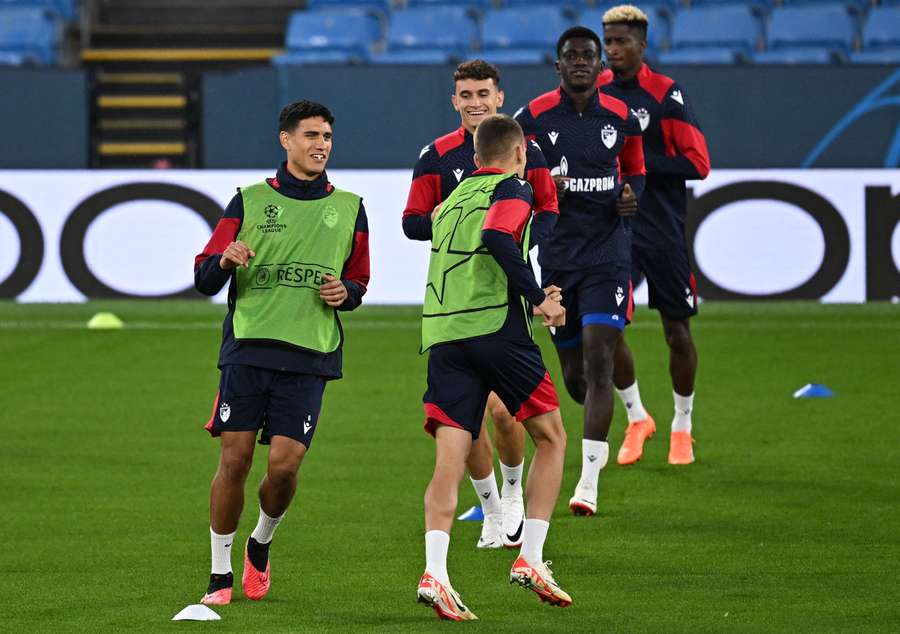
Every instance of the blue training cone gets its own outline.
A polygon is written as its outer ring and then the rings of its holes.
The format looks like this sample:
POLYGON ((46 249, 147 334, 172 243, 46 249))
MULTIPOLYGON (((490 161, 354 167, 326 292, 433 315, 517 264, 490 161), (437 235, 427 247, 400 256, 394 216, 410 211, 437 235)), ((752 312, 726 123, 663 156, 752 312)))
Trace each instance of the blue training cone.
POLYGON ((457 519, 463 521, 484 521, 484 515, 481 506, 473 506, 467 511, 460 515, 457 519))
POLYGON ((806 384, 806 385, 797 390, 793 394, 793 398, 826 398, 831 397, 834 395, 831 389, 822 384, 806 384))

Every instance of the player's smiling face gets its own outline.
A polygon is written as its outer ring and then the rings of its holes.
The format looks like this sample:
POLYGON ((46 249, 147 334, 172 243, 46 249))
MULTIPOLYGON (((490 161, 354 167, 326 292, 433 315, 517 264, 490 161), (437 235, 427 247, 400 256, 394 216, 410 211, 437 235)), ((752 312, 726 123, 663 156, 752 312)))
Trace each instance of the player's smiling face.
POLYGON ((639 69, 643 60, 643 55, 646 48, 646 43, 637 30, 623 24, 610 24, 604 26, 603 41, 607 62, 615 74, 622 74, 631 75, 639 69))
POLYGON ((556 63, 557 71, 560 75, 566 88, 575 92, 582 92, 593 89, 597 78, 602 68, 600 53, 597 43, 590 38, 574 37, 565 41, 560 51, 559 57, 556 63))
POLYGON ((286 150, 289 163, 308 178, 313 179, 317 177, 324 171, 332 149, 333 135, 331 126, 323 117, 311 117, 300 121, 295 129, 291 132, 281 131, 280 136, 281 146, 286 150))
POLYGON ((474 79, 461 79, 456 82, 455 91, 451 99, 454 109, 460 113, 462 124, 471 134, 484 118, 496 114, 503 103, 504 96, 503 91, 499 90, 493 79, 478 80, 474 79))

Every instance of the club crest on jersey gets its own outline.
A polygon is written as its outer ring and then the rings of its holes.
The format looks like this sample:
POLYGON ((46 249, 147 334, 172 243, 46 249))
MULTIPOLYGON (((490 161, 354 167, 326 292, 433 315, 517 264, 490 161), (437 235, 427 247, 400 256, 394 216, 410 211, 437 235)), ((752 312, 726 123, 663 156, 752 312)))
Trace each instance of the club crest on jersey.
POLYGON ((327 228, 333 228, 337 224, 338 218, 338 212, 333 206, 329 205, 323 210, 323 221, 327 228))
POLYGON ((617 306, 620 306, 624 299, 624 293, 623 288, 620 286, 618 286, 615 295, 617 306))
POLYGON ((681 105, 683 106, 684 104, 682 92, 680 90, 676 90, 671 93, 671 98, 681 105))
POLYGON ((638 120, 642 131, 646 131, 650 121, 650 116, 648 112, 645 108, 640 108, 636 110, 632 109, 631 111, 635 116, 638 120))
POLYGON ((458 168, 453 170, 453 173, 458 183, 459 182, 460 182, 462 177, 464 173, 464 170, 458 168))
POLYGON ((610 150, 615 144, 617 139, 617 131, 614 126, 608 124, 603 126, 601 130, 601 139, 604 145, 610 150))
POLYGON ((219 415, 222 422, 226 422, 230 419, 231 410, 230 405, 226 403, 222 403, 219 408, 219 415))
POLYGON ((555 145, 557 140, 559 136, 559 132, 554 131, 550 131, 549 133, 548 131, 548 136, 553 146, 554 145, 555 145))

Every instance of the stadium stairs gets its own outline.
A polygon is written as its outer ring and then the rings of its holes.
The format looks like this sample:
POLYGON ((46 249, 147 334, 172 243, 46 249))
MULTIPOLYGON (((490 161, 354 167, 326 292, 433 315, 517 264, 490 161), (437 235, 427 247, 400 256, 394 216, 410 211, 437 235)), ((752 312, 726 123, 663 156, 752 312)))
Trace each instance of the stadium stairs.
POLYGON ((96 0, 85 3, 82 19, 82 63, 91 76, 91 167, 103 168, 168 167, 200 168, 200 76, 203 71, 258 65, 268 65, 272 56, 281 52, 286 21, 291 12, 303 6, 303 0, 96 0))

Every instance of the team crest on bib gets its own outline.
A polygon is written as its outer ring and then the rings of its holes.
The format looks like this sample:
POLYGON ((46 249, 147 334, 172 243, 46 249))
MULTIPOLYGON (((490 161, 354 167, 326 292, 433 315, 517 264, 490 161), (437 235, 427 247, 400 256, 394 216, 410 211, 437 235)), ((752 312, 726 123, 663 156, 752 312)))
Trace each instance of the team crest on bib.
POLYGON ((645 108, 640 108, 636 110, 632 109, 632 112, 636 117, 639 121, 640 126, 642 131, 646 131, 650 121, 650 116, 648 112, 645 108))
POLYGON ((604 145, 610 150, 615 144, 617 139, 617 132, 614 126, 608 124, 604 125, 601 131, 601 139, 604 145))
POLYGON ((323 221, 327 228, 333 228, 337 223, 338 219, 338 215, 337 211, 334 207, 329 205, 324 209, 323 216, 323 221))
POLYGON ((219 408, 219 415, 222 422, 226 422, 230 419, 231 410, 230 405, 226 403, 222 403, 219 408))

